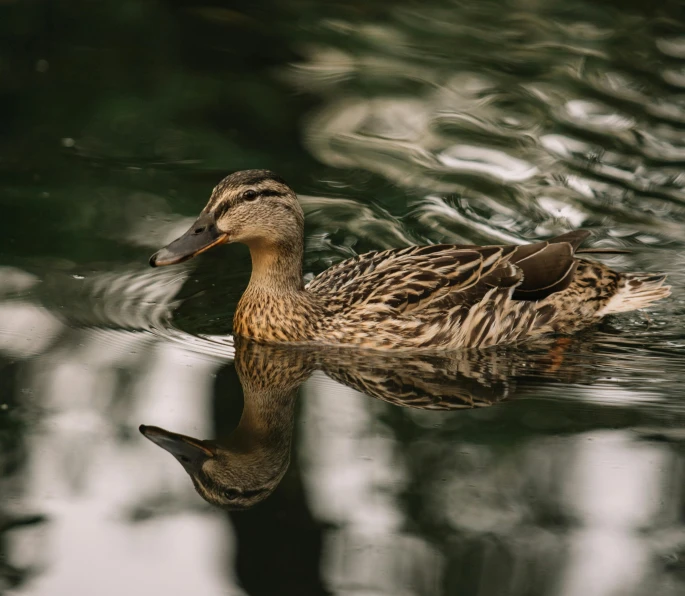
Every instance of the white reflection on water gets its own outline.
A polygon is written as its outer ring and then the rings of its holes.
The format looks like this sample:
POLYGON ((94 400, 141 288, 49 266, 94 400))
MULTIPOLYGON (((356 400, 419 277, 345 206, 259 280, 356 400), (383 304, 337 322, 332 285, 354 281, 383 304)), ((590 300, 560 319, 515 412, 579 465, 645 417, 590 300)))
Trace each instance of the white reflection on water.
MULTIPOLYGON (((181 513, 174 516, 154 520, 138 526, 124 525, 107 511, 102 510, 102 501, 71 499, 69 507, 63 507, 52 524, 53 528, 40 539, 50 550, 45 569, 24 593, 40 596, 54 596, 58 594, 96 594, 104 596, 119 596, 123 594, 200 594, 210 596, 243 593, 235 586, 227 585, 221 559, 227 549, 225 528, 218 515, 214 516, 181 513)), ((30 548, 35 549, 40 543, 34 542, 30 548)))
POLYGON ((130 593, 132 585, 142 592, 224 594, 228 583, 222 560, 231 547, 230 538, 218 512, 200 512, 180 507, 175 514, 163 515, 134 525, 126 513, 148 500, 190 502, 192 490, 170 460, 161 458, 134 434, 134 440, 123 440, 117 433, 134 431, 142 417, 149 416, 183 430, 208 433, 211 373, 217 364, 172 344, 149 345, 149 338, 140 333, 110 331, 105 334, 83 330, 67 345, 29 363, 31 384, 29 388, 44 414, 27 437, 28 460, 22 475, 22 502, 48 516, 45 526, 27 542, 17 533, 17 561, 39 554, 44 568, 29 591, 34 594, 83 593, 113 594, 130 593), (136 376, 129 395, 122 395, 115 378, 124 370, 136 376), (127 399, 129 406, 122 408, 121 399, 127 399))
POLYGON ((319 518, 365 530, 371 534, 394 532, 401 525, 402 516, 393 497, 402 489, 404 482, 403 470, 393 451, 394 443, 392 435, 388 432, 385 437, 375 429, 373 413, 369 410, 367 398, 354 390, 343 386, 318 373, 305 386, 305 411, 302 423, 306 432, 302 440, 303 458, 307 463, 305 481, 309 484, 312 495, 312 507, 319 518))
POLYGON ((444 558, 428 541, 405 531, 405 517, 397 496, 406 489, 407 477, 392 433, 382 428, 374 414, 380 404, 372 402, 364 395, 334 382, 318 372, 305 386, 304 395, 305 410, 300 423, 304 432, 300 447, 310 505, 317 518, 332 525, 326 537, 322 572, 329 585, 338 593, 360 588, 370 593, 389 594, 438 594, 444 558))
POLYGON ((580 527, 571 534, 569 556, 560 577, 561 586, 559 592, 564 596, 609 596, 641 593, 649 574, 653 555, 650 544, 643 530, 651 526, 664 507, 663 488, 668 485, 669 454, 661 448, 647 443, 637 443, 630 434, 623 432, 604 432, 577 435, 572 450, 572 463, 564 482, 563 494, 566 508, 577 517, 580 527))
POLYGON ((448 167, 450 171, 465 174, 480 174, 500 182, 514 183, 530 179, 538 172, 537 168, 528 162, 512 157, 503 152, 489 148, 470 145, 454 145, 447 148, 437 156, 439 162, 448 167))
POLYGON ((58 319, 51 313, 47 309, 20 301, 11 301, 0 304, 0 351, 15 357, 26 357, 41 353, 62 330, 62 326, 58 319))

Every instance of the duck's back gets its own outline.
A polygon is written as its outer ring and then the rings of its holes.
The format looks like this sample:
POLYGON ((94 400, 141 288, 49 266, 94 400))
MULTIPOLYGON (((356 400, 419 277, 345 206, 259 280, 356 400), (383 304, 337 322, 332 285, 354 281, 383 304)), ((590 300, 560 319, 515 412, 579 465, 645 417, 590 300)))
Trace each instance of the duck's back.
MULTIPOLYGON (((325 340, 373 347, 440 348, 477 347, 513 342, 549 332, 570 332, 591 323, 596 317, 625 286, 626 277, 598 263, 582 261, 575 256, 578 246, 590 234, 580 229, 545 242, 519 246, 428 245, 368 253, 339 263, 313 279, 305 288, 325 303, 331 315, 321 330, 325 340)), ((661 287, 664 278, 653 277, 649 301, 668 295, 668 289, 661 287)))

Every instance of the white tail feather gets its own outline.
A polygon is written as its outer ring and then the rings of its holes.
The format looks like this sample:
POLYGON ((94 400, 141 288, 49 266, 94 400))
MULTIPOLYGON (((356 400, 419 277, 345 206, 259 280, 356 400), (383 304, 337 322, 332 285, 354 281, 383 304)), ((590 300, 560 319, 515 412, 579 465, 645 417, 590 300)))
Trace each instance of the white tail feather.
POLYGON ((671 286, 663 286, 667 275, 644 273, 630 273, 624 275, 616 292, 596 315, 601 317, 610 314, 631 311, 647 307, 653 302, 666 297, 670 295, 671 286))

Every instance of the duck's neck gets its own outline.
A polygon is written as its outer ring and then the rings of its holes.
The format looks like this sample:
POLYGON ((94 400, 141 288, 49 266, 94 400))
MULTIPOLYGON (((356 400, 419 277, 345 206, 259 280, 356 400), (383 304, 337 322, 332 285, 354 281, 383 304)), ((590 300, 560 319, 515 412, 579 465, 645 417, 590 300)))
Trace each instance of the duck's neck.
POLYGON ((278 244, 259 241, 248 245, 250 250, 252 265, 252 272, 247 291, 276 296, 293 294, 300 291, 304 288, 302 273, 303 248, 301 243, 278 244))
POLYGON ((291 440, 294 416, 294 407, 297 395, 297 387, 287 392, 272 390, 252 392, 247 386, 244 393, 244 408, 239 424, 231 435, 222 441, 223 448, 236 452, 270 452, 275 459, 287 460, 289 456, 289 449, 291 440))
POLYGON ((259 449, 289 452, 294 416, 294 407, 299 388, 311 374, 313 366, 307 353, 286 348, 264 346, 239 338, 235 342, 235 365, 244 395, 244 408, 239 424, 225 444, 233 449, 246 451, 259 449))
POLYGON ((322 317, 322 307, 317 298, 304 290, 302 274, 302 245, 277 246, 249 244, 252 258, 252 274, 247 288, 237 305, 233 323, 233 330, 236 335, 252 338, 268 342, 282 342, 307 341, 315 338, 318 322, 322 317))

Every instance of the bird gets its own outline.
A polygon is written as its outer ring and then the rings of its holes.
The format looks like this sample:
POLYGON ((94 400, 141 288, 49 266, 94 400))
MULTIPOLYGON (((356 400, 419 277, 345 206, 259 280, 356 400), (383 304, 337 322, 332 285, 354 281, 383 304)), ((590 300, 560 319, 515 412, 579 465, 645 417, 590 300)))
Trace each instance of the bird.
MULTIPOLYGON (((251 508, 268 498, 281 482, 289 466, 298 389, 318 369, 330 378, 369 396, 399 407, 427 410, 454 410, 487 407, 513 396, 516 376, 523 370, 529 376, 537 361, 528 355, 524 357, 505 357, 495 351, 458 351, 445 354, 415 354, 404 352, 380 352, 376 350, 351 350, 313 345, 305 348, 286 344, 265 344, 238 337, 235 342, 235 369, 243 391, 243 411, 237 427, 228 435, 206 440, 181 434, 152 425, 139 425, 141 434, 176 458, 190 477, 197 493, 207 502, 226 510, 239 511, 251 508)), ((542 371, 548 363, 541 361, 542 371)))
POLYGON ((140 425, 139 430, 145 437, 174 456, 189 475, 198 494, 209 503, 224 509, 236 511, 248 509, 266 499, 279 484, 289 465, 297 390, 313 371, 308 355, 298 351, 264 351, 274 346, 264 346, 265 350, 251 349, 249 340, 241 343, 236 342, 235 368, 243 390, 244 403, 242 415, 236 428, 227 436, 212 440, 203 440, 149 425, 140 425))
POLYGON ((238 303, 233 320, 233 334, 268 343, 286 343, 352 346, 384 350, 449 350, 518 343, 548 334, 570 335, 597 322, 606 315, 644 308, 670 294, 664 273, 622 273, 579 255, 624 251, 579 247, 591 234, 586 230, 575 230, 541 242, 523 245, 471 245, 433 244, 369 252, 341 261, 303 284, 304 214, 294 190, 278 175, 268 170, 243 170, 228 175, 212 191, 209 201, 188 231, 149 258, 151 267, 178 264, 221 244, 239 242, 249 246, 252 264, 250 281, 238 303))
MULTIPOLYGON (((139 431, 148 439, 175 457, 190 477, 197 493, 210 504, 231 511, 247 510, 266 500, 281 483, 290 464, 298 390, 316 370, 324 375, 316 378, 322 398, 333 399, 327 378, 392 406, 417 410, 440 412, 485 408, 530 394, 540 397, 540 388, 553 383, 592 383, 596 374, 586 366, 594 347, 577 336, 572 351, 574 356, 560 368, 554 363, 555 357, 545 350, 550 342, 531 342, 538 350, 514 350, 505 346, 488 350, 463 350, 444 352, 379 351, 374 349, 349 349, 337 346, 270 344, 236 336, 234 365, 243 393, 243 409, 238 425, 228 433, 215 439, 200 439, 150 425, 139 425, 139 431)), ((232 426, 219 423, 218 428, 232 426)))

